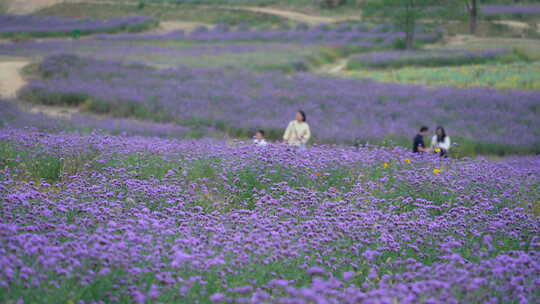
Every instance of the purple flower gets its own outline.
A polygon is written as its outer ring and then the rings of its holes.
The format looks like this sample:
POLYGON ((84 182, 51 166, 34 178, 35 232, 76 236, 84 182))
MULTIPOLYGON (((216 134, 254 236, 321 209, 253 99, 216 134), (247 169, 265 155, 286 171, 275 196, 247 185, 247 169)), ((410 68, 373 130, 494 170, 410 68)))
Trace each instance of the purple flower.
POLYGON ((347 271, 343 273, 343 280, 345 281, 349 281, 355 277, 356 275, 357 274, 353 271, 347 271))
POLYGON ((193 259, 193 256, 184 252, 180 250, 179 250, 174 253, 171 264, 172 267, 180 267, 189 262, 193 259))
POLYGON ((326 274, 326 270, 323 268, 319 266, 312 266, 314 267, 310 267, 307 271, 307 274, 311 276, 317 276, 324 275, 326 274))
POLYGON ((227 300, 227 296, 222 293, 214 293, 210 298, 211 301, 215 303, 220 303, 228 301, 227 300))

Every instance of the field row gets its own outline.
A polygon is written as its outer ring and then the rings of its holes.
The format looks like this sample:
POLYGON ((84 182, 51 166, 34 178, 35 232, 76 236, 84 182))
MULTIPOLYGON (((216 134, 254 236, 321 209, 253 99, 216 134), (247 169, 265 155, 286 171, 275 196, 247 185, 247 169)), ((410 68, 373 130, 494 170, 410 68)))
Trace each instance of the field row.
POLYGON ((14 15, 0 15, 0 37, 21 37, 25 35, 35 37, 64 36, 71 35, 77 38, 81 35, 85 35, 97 33, 136 32, 147 30, 157 25, 158 21, 145 17, 138 16, 124 17, 118 17, 106 20, 74 19, 51 17, 20 16, 14 15))
POLYGON ((90 112, 162 122, 213 127, 235 136, 250 137, 253 129, 262 128, 267 130, 271 138, 280 138, 283 129, 297 109, 303 109, 308 113, 316 141, 350 143, 381 142, 384 138, 406 143, 420 125, 444 125, 459 142, 463 153, 485 152, 500 153, 504 151, 523 152, 538 152, 539 130, 534 127, 540 125, 538 110, 539 91, 514 91, 502 92, 486 88, 457 89, 448 87, 434 88, 322 77, 308 74, 254 73, 241 70, 216 68, 193 68, 183 67, 161 70, 138 64, 128 64, 61 55, 47 58, 38 69, 41 79, 32 82, 20 91, 19 97, 31 102, 55 105, 79 106, 90 112))
POLYGON ((348 77, 363 79, 367 78, 385 82, 421 84, 431 86, 451 86, 463 88, 468 87, 491 87, 501 89, 540 90, 540 62, 534 62, 496 63, 481 65, 466 65, 459 67, 438 67, 428 68, 410 67, 393 70, 371 70, 351 71, 346 73, 348 77))
POLYGON ((229 146, 219 141, 182 141, 97 135, 51 134, 10 129, 0 129, 1 194, 6 203, 0 205, 0 302, 21 301, 35 303, 66 302, 172 303, 176 302, 227 303, 327 303, 387 302, 416 303, 426 300, 435 303, 501 303, 516 301, 538 302, 540 281, 538 202, 540 163, 537 157, 510 159, 497 163, 484 161, 442 161, 437 158, 419 157, 402 150, 314 147, 300 154, 278 147, 229 146))

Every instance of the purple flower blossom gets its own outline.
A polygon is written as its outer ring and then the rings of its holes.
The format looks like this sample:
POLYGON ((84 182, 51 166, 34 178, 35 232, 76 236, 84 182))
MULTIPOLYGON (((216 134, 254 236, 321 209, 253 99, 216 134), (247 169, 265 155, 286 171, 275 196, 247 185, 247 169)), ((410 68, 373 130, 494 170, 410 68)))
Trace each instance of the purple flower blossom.
POLYGON ((314 267, 310 267, 307 271, 307 274, 310 276, 324 275, 326 274, 326 270, 322 267, 318 266, 312 266, 314 267))
POLYGON ((353 271, 347 271, 343 273, 343 280, 345 281, 349 281, 356 276, 356 273, 353 271))
POLYGON ((219 303, 226 302, 227 298, 223 293, 214 293, 210 298, 211 301, 215 303, 219 303))

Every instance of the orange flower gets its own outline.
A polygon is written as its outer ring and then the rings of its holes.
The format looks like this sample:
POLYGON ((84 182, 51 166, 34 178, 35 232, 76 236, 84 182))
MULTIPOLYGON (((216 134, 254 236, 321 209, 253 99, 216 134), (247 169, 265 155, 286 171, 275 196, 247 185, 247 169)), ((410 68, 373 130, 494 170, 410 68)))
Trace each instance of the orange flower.
POLYGON ((321 177, 322 175, 322 173, 318 172, 315 173, 316 177, 321 177))

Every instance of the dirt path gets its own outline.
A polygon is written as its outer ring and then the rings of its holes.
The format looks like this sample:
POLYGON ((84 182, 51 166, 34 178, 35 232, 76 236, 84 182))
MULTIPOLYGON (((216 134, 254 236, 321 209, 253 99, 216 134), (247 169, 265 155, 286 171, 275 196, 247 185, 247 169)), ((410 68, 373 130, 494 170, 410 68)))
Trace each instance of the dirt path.
MULTIPOLYGON (((278 16, 287 19, 298 22, 306 23, 311 25, 315 25, 325 23, 330 23, 358 19, 351 17, 330 17, 310 15, 298 12, 288 10, 264 7, 246 6, 226 6, 222 5, 216 6, 210 6, 202 5, 199 7, 204 7, 224 9, 242 10, 278 16)), ((94 4, 137 6, 139 2, 133 1, 129 1, 91 0, 8 0, 8 12, 16 14, 29 14, 50 6, 64 2, 69 3, 94 4)), ((178 6, 164 3, 154 3, 148 2, 146 6, 156 6, 174 9, 178 9, 178 6)), ((184 28, 174 27, 174 29, 186 29, 184 28)))
POLYGON ((221 8, 227 8, 240 10, 244 10, 253 12, 262 13, 273 15, 285 18, 291 20, 308 24, 313 25, 321 24, 326 23, 330 23, 347 20, 347 18, 336 18, 319 16, 309 15, 302 13, 291 11, 272 8, 261 7, 241 6, 231 6, 229 7, 221 6, 221 8))
MULTIPOLYGON (((351 18, 346 17, 340 18, 336 18, 310 15, 292 11, 266 7, 246 6, 232 6, 218 5, 214 6, 202 5, 199 7, 214 8, 225 9, 242 10, 278 16, 294 21, 306 23, 311 25, 315 25, 325 23, 331 23, 341 21, 350 20, 351 18)), ((109 1, 105 0, 101 1, 83 0, 69 0, 65 2, 100 4, 111 4, 116 5, 120 4, 125 5, 138 5, 138 2, 127 2, 109 1)), ((147 3, 146 5, 174 8, 178 9, 178 6, 168 4, 156 3, 147 3)))
POLYGON ((51 106, 47 106, 41 105, 31 104, 20 102, 22 108, 32 113, 38 113, 43 114, 52 118, 56 118, 69 119, 72 115, 80 112, 78 108, 69 107, 51 106))
MULTIPOLYGON (((24 67, 31 62, 23 59, 9 59, 0 58, 0 98, 4 98, 8 99, 15 98, 18 90, 26 84, 26 80, 22 77, 21 72, 24 67)), ((23 103, 21 101, 20 105, 26 110, 33 113, 41 113, 54 118, 68 118, 73 114, 78 112, 77 108, 38 105, 23 103)))
POLYGON ((39 10, 65 1, 61 0, 0 0, 2 1, 6 1, 7 5, 7 12, 13 14, 29 14, 39 10))
POLYGON ((159 27, 151 32, 160 33, 168 33, 174 31, 182 30, 188 32, 190 32, 201 26, 212 27, 213 25, 211 24, 195 22, 172 21, 161 21, 159 27))
POLYGON ((427 48, 452 47, 472 47, 470 46, 481 48, 512 46, 516 47, 519 46, 531 46, 540 47, 540 40, 536 39, 512 38, 495 38, 478 37, 470 35, 457 35, 449 37, 440 43, 437 43, 427 46, 427 48))
POLYGON ((496 20, 491 22, 495 23, 493 24, 498 24, 507 26, 514 29, 521 30, 526 30, 530 28, 529 24, 524 22, 517 21, 511 20, 496 20))
POLYGON ((343 73, 346 68, 348 63, 348 59, 347 58, 343 58, 331 64, 327 64, 322 66, 316 70, 315 69, 315 73, 320 74, 335 75, 339 75, 343 73))
POLYGON ((507 26, 515 30, 522 31, 522 32, 526 31, 530 29, 540 33, 540 23, 536 24, 531 24, 524 22, 512 20, 498 20, 494 21, 491 21, 495 24, 499 24, 507 26))
POLYGON ((25 82, 20 72, 23 67, 31 62, 19 59, 12 61, 0 61, 0 98, 14 98, 16 94, 17 90, 24 86, 25 82))

